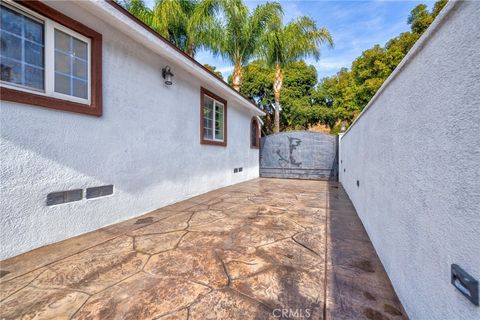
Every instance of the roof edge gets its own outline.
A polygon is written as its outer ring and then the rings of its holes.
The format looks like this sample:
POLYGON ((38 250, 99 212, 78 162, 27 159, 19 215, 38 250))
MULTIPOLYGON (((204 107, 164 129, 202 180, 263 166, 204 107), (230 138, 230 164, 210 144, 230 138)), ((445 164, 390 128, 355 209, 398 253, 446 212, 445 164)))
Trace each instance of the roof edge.
MULTIPOLYGON (((242 104, 246 108, 260 115, 265 115, 265 112, 263 111, 248 98, 236 90, 205 67, 199 62, 185 53, 169 41, 140 20, 119 4, 113 0, 103 0, 101 1, 93 1, 81 2, 85 6, 92 5, 92 4, 97 6, 93 10, 98 10, 102 2, 106 3, 128 18, 150 34, 161 41, 165 44, 182 58, 193 64, 204 72, 206 76, 212 78, 212 82, 216 82, 220 86, 227 90, 232 94, 237 97, 238 102, 242 104)), ((102 11, 108 11, 104 6, 102 11)), ((139 32, 139 30, 133 30, 139 32)))

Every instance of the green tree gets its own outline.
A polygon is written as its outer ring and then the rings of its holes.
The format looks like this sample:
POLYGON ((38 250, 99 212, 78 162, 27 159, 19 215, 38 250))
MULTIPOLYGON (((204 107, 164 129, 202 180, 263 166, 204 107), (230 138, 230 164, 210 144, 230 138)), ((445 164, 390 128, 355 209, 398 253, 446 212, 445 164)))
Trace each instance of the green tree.
POLYGON ((377 45, 365 51, 351 63, 351 70, 343 69, 334 76, 322 79, 314 95, 315 103, 328 109, 323 109, 329 117, 325 116, 323 122, 328 120, 329 126, 339 121, 351 122, 358 113, 365 107, 381 86, 432 22, 446 4, 446 0, 436 2, 430 13, 425 5, 419 5, 414 8, 408 18, 408 22, 411 26, 411 31, 402 33, 398 36, 390 40, 383 46, 377 45))
POLYGON ((143 22, 149 26, 151 26, 151 19, 153 15, 152 15, 151 11, 145 4, 143 0, 119 0, 118 3, 143 22))
MULTIPOLYGON (((288 65, 284 70, 285 78, 281 99, 281 105, 284 112, 281 113, 280 123, 282 130, 288 130, 297 128, 306 128, 312 121, 311 102, 310 96, 314 93, 317 82, 317 73, 315 67, 311 65, 307 65, 304 61, 296 61, 288 65)), ((244 81, 241 88, 241 93, 255 101, 260 108, 266 112, 263 130, 264 134, 271 134, 274 130, 273 121, 275 112, 274 103, 275 102, 273 86, 275 75, 275 69, 269 66, 262 60, 255 60, 244 67, 244 81)), ((232 83, 232 77, 229 77, 229 82, 232 83)))
POLYGON ((208 48, 213 38, 212 30, 216 30, 218 23, 215 13, 217 1, 213 0, 157 0, 153 9, 148 8, 142 0, 122 0, 121 4, 128 10, 142 21, 189 55, 193 57, 199 48, 208 48))
POLYGON ((279 3, 273 2, 269 2, 257 6, 251 13, 247 6, 240 0, 217 0, 216 6, 218 13, 222 18, 214 33, 210 46, 213 53, 222 57, 230 62, 234 67, 232 75, 232 83, 235 90, 240 91, 243 79, 243 68, 252 58, 258 54, 261 38, 265 31, 267 26, 274 20, 278 20, 282 13, 282 9, 279 3))
MULTIPOLYGON (((244 67, 243 82, 240 92, 246 96, 255 100, 261 105, 265 106, 273 103, 273 80, 274 78, 273 69, 266 66, 264 62, 260 60, 255 60, 244 67)), ((229 79, 229 83, 232 83, 232 78, 230 75, 229 79)))
MULTIPOLYGON (((333 132, 338 129, 340 122, 351 123, 366 105, 447 3, 447 0, 438 0, 430 12, 425 5, 419 5, 414 8, 408 18, 411 29, 390 40, 383 46, 377 45, 363 52, 352 64, 350 70, 345 68, 339 71, 335 76, 324 78, 316 86, 317 78, 314 67, 298 60, 307 57, 318 58, 321 44, 332 44, 331 36, 326 29, 318 29, 312 19, 302 18, 286 25, 282 24, 282 11, 279 3, 268 3, 258 6, 252 13, 241 0, 157 0, 154 9, 147 8, 143 0, 118 0, 133 14, 192 56, 198 48, 206 48, 230 61, 234 67, 234 71, 227 81, 236 89, 253 100, 266 112, 264 133, 268 134, 274 132, 275 114, 281 104, 283 112, 277 115, 277 130, 306 129, 313 125, 320 123, 329 126, 333 132), (263 59, 251 62, 254 57, 263 59)), ((214 66, 205 66, 218 74, 214 66)))
MULTIPOLYGON (((272 69, 265 65, 264 61, 256 60, 244 66, 243 71, 243 80, 240 92, 255 102, 259 108, 265 111, 266 115, 264 118, 264 126, 262 126, 262 130, 265 135, 272 133, 273 127, 273 117, 272 117, 274 109, 272 108, 273 102, 273 84, 274 74, 272 69)), ((233 78, 231 74, 228 79, 228 83, 232 86, 233 78)))
POLYGON ((223 80, 224 79, 222 73, 219 71, 218 71, 216 67, 208 64, 204 64, 204 67, 213 73, 219 78, 223 80))
POLYGON ((448 0, 439 0, 435 2, 431 15, 432 15, 435 19, 438 15, 448 2, 448 0))
POLYGON ((308 65, 304 60, 298 60, 290 63, 284 70, 284 78, 282 94, 282 103, 291 99, 306 99, 306 102, 312 94, 318 81, 317 72, 316 68, 312 65, 308 65))
MULTIPOLYGON (((312 111, 312 105, 311 96, 318 81, 316 68, 312 65, 308 65, 302 60, 289 63, 284 70, 284 79, 282 93, 280 100, 280 104, 282 107, 282 112, 280 115, 280 129, 284 130, 297 129, 307 129, 311 123, 312 111)), ((272 66, 273 73, 276 74, 276 70, 272 66)), ((274 102, 275 100, 275 90, 274 92, 274 102)))
POLYGON ((412 32, 420 34, 424 32, 433 21, 434 17, 428 12, 427 7, 425 4, 420 4, 415 7, 411 12, 410 16, 409 16, 407 21, 411 26, 412 32))
POLYGON ((347 68, 343 68, 334 76, 324 78, 316 89, 312 96, 314 103, 322 106, 335 108, 348 105, 355 106, 355 93, 356 89, 351 72, 347 68))
POLYGON ((353 61, 351 69, 353 79, 356 86, 355 97, 356 106, 365 106, 384 82, 384 80, 388 77, 392 70, 387 60, 388 57, 386 48, 377 45, 372 48, 364 51, 361 56, 353 61))
POLYGON ((312 96, 314 105, 322 107, 321 111, 325 112, 325 114, 321 122, 333 128, 339 120, 344 121, 351 122, 358 111, 360 109, 356 101, 357 86, 354 81, 352 74, 347 68, 342 68, 335 76, 324 78, 318 86, 312 96))
POLYGON ((275 132, 279 132, 280 128, 280 100, 284 77, 284 70, 286 66, 302 58, 313 57, 318 60, 320 55, 320 49, 321 45, 326 43, 332 46, 333 40, 329 32, 326 28, 317 28, 315 21, 307 17, 302 17, 284 26, 281 19, 276 19, 270 26, 268 31, 262 38, 262 55, 268 65, 275 68, 275 77, 273 86, 275 102, 275 132))
POLYGON ((433 8, 431 12, 427 11, 427 6, 424 4, 420 4, 415 7, 411 12, 408 18, 407 22, 411 25, 411 29, 413 33, 422 34, 430 25, 446 4, 447 4, 448 0, 440 0, 435 3, 433 8))
POLYGON ((389 40, 385 46, 386 52, 386 62, 389 68, 393 71, 413 46, 420 36, 420 34, 416 33, 408 32, 404 32, 397 37, 389 40))

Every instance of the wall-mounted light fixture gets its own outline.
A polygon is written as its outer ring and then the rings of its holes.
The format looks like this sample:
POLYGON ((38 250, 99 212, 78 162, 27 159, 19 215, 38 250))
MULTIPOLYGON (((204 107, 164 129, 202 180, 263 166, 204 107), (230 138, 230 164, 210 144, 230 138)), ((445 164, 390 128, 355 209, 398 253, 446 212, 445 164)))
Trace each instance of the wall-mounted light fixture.
POLYGON ((171 68, 169 66, 165 66, 162 70, 162 75, 165 80, 165 84, 167 85, 171 85, 173 84, 172 77, 175 75, 171 72, 171 68))

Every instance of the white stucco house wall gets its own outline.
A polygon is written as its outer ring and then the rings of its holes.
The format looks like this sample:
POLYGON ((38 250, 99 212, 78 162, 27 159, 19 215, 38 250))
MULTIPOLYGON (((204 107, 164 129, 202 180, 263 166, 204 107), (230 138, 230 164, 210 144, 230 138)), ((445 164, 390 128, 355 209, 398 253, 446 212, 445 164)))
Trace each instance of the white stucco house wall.
POLYGON ((211 190, 258 177, 259 163, 258 141, 251 142, 251 128, 259 123, 255 118, 264 114, 254 105, 196 62, 141 24, 119 7, 106 1, 49 1, 20 4, 1 1, 8 8, 1 13, 25 16, 20 24, 5 26, 11 38, 4 40, 18 52, 2 50, 2 69, 0 123, 0 181, 0 227, 1 259, 9 257, 142 214, 155 209, 211 190), (113 195, 86 199, 86 188, 113 185, 113 195), (217 127, 201 117, 206 104, 216 111, 217 127), (47 204, 47 197, 51 193, 82 189, 80 200, 54 205, 47 205, 61 201, 77 200, 78 193, 52 195, 47 204), (174 84, 167 85, 161 69, 170 66, 174 84))
POLYGON ((361 114, 340 139, 340 180, 354 205, 410 319, 480 319, 480 308, 471 302, 451 284, 451 265, 456 264, 478 281, 480 277, 480 22, 480 1, 450 1, 384 84, 361 114))

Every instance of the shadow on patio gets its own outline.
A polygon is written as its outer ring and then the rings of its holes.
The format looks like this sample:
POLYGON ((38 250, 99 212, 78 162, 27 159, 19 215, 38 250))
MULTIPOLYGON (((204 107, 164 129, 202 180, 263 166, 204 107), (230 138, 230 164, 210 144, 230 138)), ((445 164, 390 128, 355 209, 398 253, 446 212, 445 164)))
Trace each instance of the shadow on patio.
POLYGON ((257 179, 208 193, 96 231, 32 251, 1 262, 1 290, 0 319, 30 318, 117 319, 290 319, 402 319, 406 317, 387 276, 351 203, 340 185, 334 182, 266 179, 257 179))

